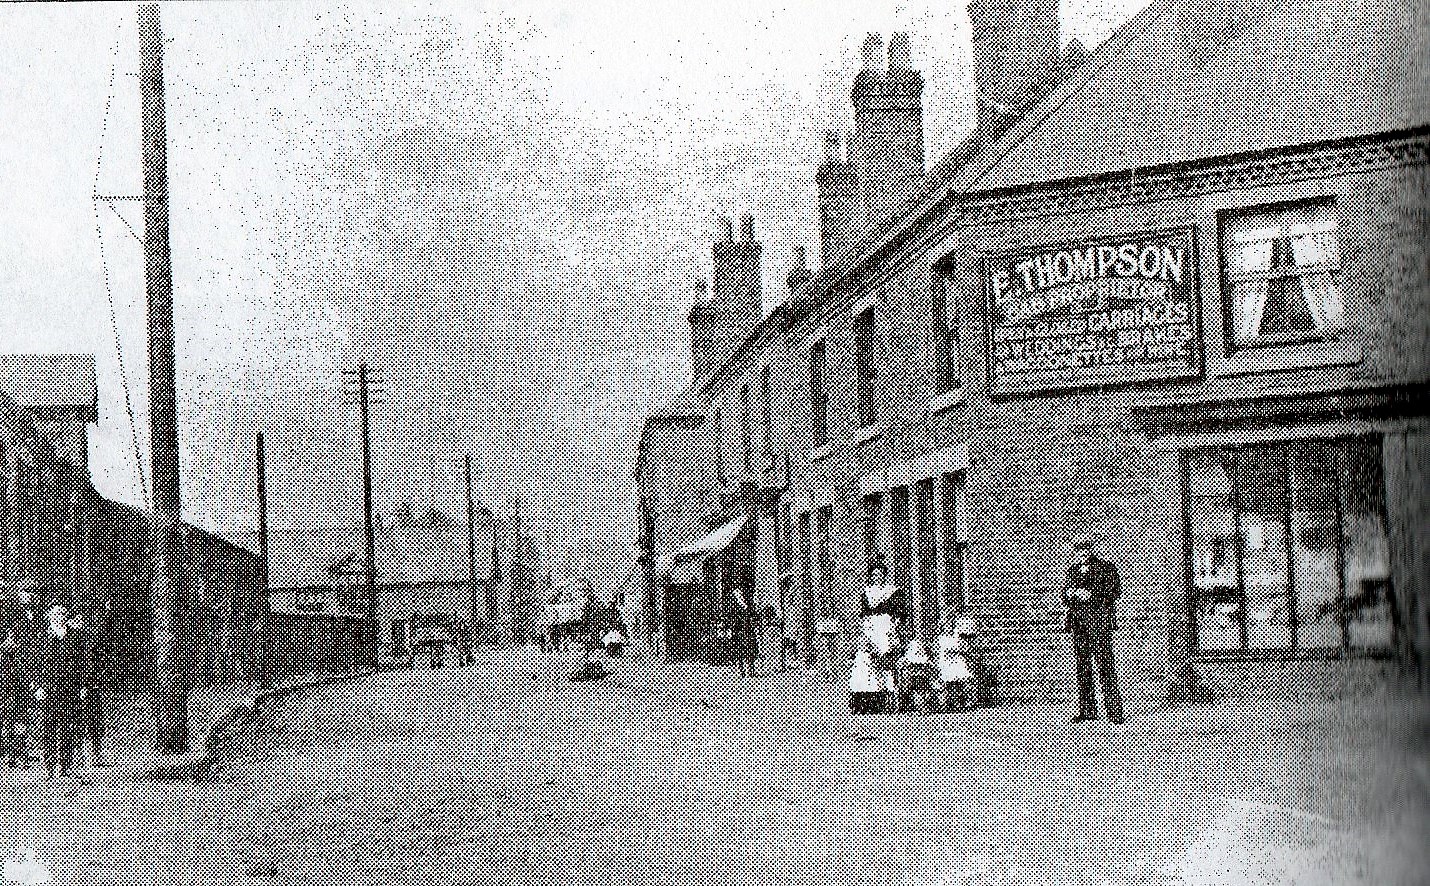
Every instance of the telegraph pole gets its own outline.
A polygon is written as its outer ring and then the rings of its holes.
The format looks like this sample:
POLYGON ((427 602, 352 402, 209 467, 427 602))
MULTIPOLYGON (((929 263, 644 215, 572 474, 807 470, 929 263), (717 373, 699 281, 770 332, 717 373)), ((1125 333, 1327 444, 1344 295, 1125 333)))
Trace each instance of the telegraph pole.
POLYGON ((153 511, 149 539, 152 562, 150 589, 154 642, 154 710, 157 728, 156 750, 174 755, 189 750, 186 688, 177 636, 180 585, 179 565, 180 486, 176 418, 175 343, 170 256, 166 137, 163 72, 163 40, 157 3, 145 3, 138 7, 141 108, 141 144, 143 163, 144 242, 148 329, 152 500, 153 511))
MULTIPOLYGON (((379 381, 375 386, 372 372, 366 363, 361 362, 355 373, 357 403, 360 409, 362 453, 364 529, 364 567, 365 597, 368 625, 371 632, 368 651, 369 663, 376 664, 380 642, 380 634, 377 624, 377 597, 375 555, 375 537, 373 511, 370 430, 370 406, 373 395, 380 396, 383 392, 379 381)), ((354 381, 354 371, 344 369, 345 381, 354 381)))
POLYGON ((469 453, 465 458, 465 483, 469 572, 469 586, 472 628, 474 632, 481 615, 481 607, 479 603, 476 558, 475 523, 475 512, 473 492, 472 458, 469 453))
POLYGON ((260 690, 266 691, 272 688, 273 677, 271 663, 271 592, 269 586, 269 549, 266 482, 266 458, 264 434, 260 431, 257 435, 256 462, 260 568, 260 585, 263 595, 263 606, 260 612, 260 690))

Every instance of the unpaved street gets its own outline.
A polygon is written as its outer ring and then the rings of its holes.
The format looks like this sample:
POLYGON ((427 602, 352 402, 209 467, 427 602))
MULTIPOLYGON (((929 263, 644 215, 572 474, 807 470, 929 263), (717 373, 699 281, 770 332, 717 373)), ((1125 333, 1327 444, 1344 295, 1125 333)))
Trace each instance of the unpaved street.
POLYGON ((1382 698, 1347 705, 1233 702, 1160 714, 1134 693, 1128 726, 1069 726, 1063 705, 1012 706, 961 715, 852 717, 837 689, 791 673, 741 681, 727 670, 620 662, 615 676, 597 683, 568 683, 569 659, 523 652, 482 659, 477 667, 403 672, 329 686, 290 699, 227 744, 224 764, 203 783, 151 783, 114 771, 95 773, 92 783, 54 788, 23 776, 10 780, 0 805, 0 831, 9 847, 32 847, 60 883, 851 884, 1416 883, 1426 874, 1403 863, 1424 827, 1426 761, 1409 753, 1426 728, 1404 703, 1382 698))

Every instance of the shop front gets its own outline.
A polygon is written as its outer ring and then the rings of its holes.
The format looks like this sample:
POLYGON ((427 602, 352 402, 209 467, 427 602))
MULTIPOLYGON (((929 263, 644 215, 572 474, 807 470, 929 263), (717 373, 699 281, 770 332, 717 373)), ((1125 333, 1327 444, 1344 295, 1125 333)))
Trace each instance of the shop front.
POLYGON ((739 517, 720 526, 695 542, 680 549, 661 567, 665 575, 665 623, 667 656, 673 660, 703 659, 717 661, 728 657, 728 649, 733 647, 732 627, 737 608, 749 605, 753 580, 753 526, 748 517, 739 517))
POLYGON ((1165 405, 1142 410, 1140 416, 1159 446, 1176 448, 1181 473, 1186 599, 1185 653, 1193 662, 1291 658, 1388 658, 1419 670, 1426 651, 1424 496, 1424 417, 1415 415, 1417 398, 1396 389, 1233 402, 1165 405), (1412 450, 1423 453, 1417 460, 1405 457, 1412 450))

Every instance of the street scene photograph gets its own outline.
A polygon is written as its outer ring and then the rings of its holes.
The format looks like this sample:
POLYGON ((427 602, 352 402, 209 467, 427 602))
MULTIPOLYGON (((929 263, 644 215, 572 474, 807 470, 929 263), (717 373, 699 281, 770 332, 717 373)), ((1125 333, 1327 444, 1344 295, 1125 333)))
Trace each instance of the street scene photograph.
POLYGON ((1430 886, 1430 0, 726 0, 223 0, 54 3, 0 4, 0 886, 1244 886, 1430 886))

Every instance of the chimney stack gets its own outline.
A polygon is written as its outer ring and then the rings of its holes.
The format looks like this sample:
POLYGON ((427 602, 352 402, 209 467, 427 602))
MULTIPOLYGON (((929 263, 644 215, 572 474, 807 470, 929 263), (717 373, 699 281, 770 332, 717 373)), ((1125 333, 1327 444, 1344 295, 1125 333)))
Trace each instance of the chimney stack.
POLYGON ((1061 68, 1059 10, 1058 0, 969 0, 968 11, 972 32, 972 49, 977 107, 977 121, 980 129, 996 126, 1018 114, 1044 91, 1058 75, 1061 68))
POLYGON ((870 34, 863 47, 863 68, 855 78, 851 96, 855 114, 855 131, 849 146, 849 158, 856 170, 863 224, 872 224, 885 216, 917 188, 924 174, 924 155, 921 96, 924 83, 921 74, 911 68, 908 34, 892 34, 887 50, 887 66, 883 44, 878 34, 870 34))
POLYGON ((812 278, 812 274, 807 265, 807 258, 805 245, 795 245, 792 267, 787 277, 787 284, 790 295, 794 295, 798 288, 812 278))
POLYGON ((720 238, 712 244, 713 273, 708 295, 702 281, 697 285, 698 299, 690 312, 693 374, 697 382, 716 370, 754 329, 763 315, 761 280, 761 245, 755 238, 753 217, 747 213, 740 219, 741 240, 734 240, 734 226, 728 216, 720 219, 720 238))
POLYGON ((860 225, 858 182, 854 166, 844 155, 839 134, 831 130, 825 137, 825 158, 818 168, 816 175, 820 221, 821 245, 821 266, 828 268, 852 239, 860 225))

